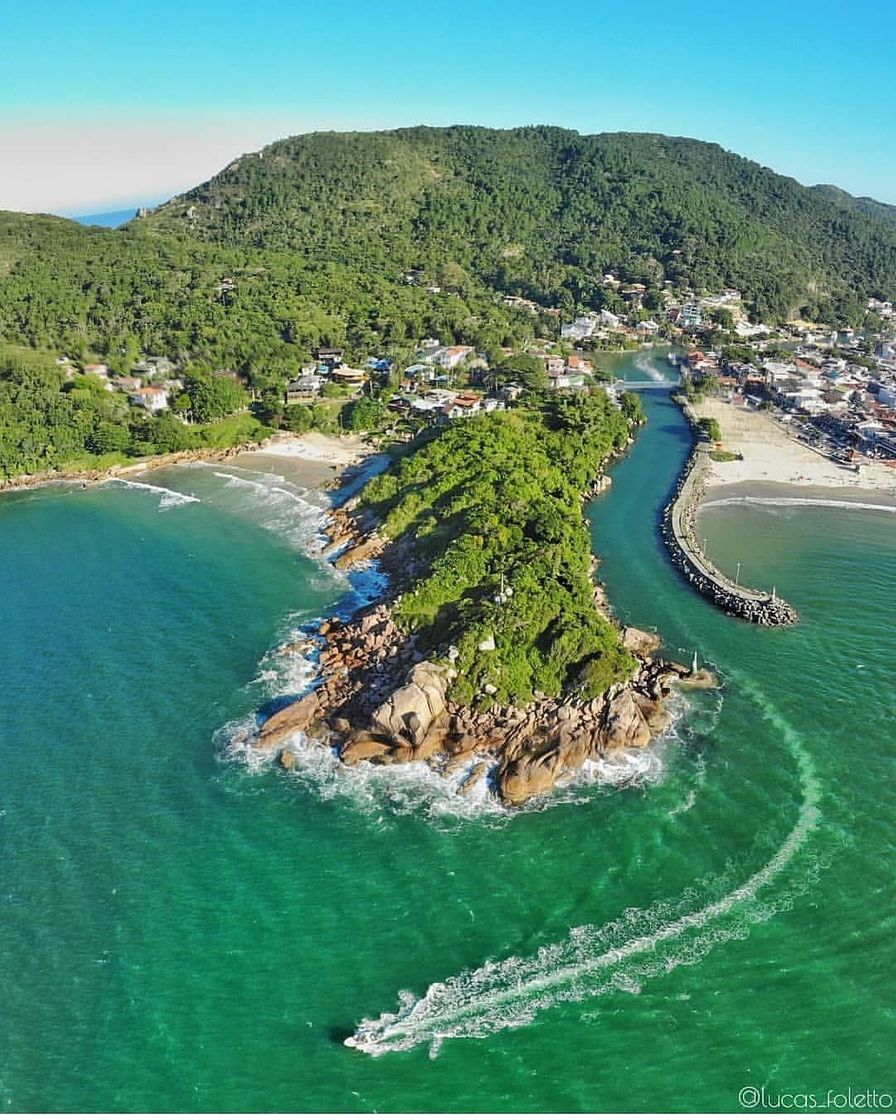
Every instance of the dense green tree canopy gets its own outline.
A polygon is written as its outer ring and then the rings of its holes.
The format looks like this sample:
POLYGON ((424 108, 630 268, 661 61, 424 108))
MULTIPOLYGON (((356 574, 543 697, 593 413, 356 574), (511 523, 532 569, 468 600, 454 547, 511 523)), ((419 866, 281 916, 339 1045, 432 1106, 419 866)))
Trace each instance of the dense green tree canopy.
POLYGON ((493 373, 495 384, 500 385, 516 383, 531 391, 540 391, 547 388, 547 380, 544 363, 540 358, 530 354, 520 353, 503 358, 493 366, 493 373))
POLYGON ((623 310, 624 300, 600 284, 604 271, 648 285, 650 307, 664 282, 701 289, 740 288, 758 317, 771 323, 793 312, 834 321, 858 320, 868 296, 896 297, 896 226, 886 208, 808 188, 709 143, 637 133, 587 136, 555 128, 496 130, 455 127, 403 129, 388 133, 315 134, 277 142, 259 154, 241 157, 207 183, 119 230, 84 228, 63 219, 0 213, 0 338, 38 348, 59 348, 73 357, 100 353, 114 371, 125 371, 138 351, 238 370, 258 389, 282 384, 319 345, 344 345, 358 361, 371 352, 404 353, 427 334, 492 350, 556 329, 557 320, 502 305, 501 293, 520 294, 569 314, 590 307, 623 310))
POLYGON ((423 568, 396 608, 398 619, 417 632, 425 648, 444 652, 450 642, 457 645, 455 696, 465 702, 490 684, 498 702, 526 701, 539 691, 554 696, 567 687, 595 696, 632 672, 634 662, 620 646, 616 628, 596 610, 591 574, 592 548, 581 514, 582 495, 594 481, 607 457, 625 446, 631 429, 623 413, 611 404, 601 389, 588 394, 546 401, 542 406, 484 416, 452 425, 367 486, 361 498, 381 517, 386 535, 411 541, 423 568), (501 600, 501 583, 513 593, 501 600))
POLYGON ((200 422, 206 422, 224 417, 245 406, 247 399, 246 393, 240 385, 226 376, 194 373, 185 378, 184 384, 193 418, 200 422))

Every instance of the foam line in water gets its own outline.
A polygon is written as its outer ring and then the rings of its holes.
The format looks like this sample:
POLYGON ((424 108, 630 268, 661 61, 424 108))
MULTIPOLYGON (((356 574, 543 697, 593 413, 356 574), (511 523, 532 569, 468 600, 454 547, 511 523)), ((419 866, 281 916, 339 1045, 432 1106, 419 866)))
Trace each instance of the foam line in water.
POLYGON ((286 485, 286 480, 280 476, 265 474, 261 472, 250 472, 254 474, 260 474, 263 480, 249 479, 233 473, 214 470, 214 475, 231 483, 248 487, 270 494, 276 494, 284 496, 298 503, 311 506, 305 496, 309 492, 303 489, 298 493, 286 485))
POLYGON ((646 354, 642 352, 638 356, 634 361, 635 368, 642 372, 651 380, 658 382, 665 382, 667 378, 665 373, 661 372, 656 368, 654 354, 646 354))
POLYGON ((116 483, 126 487, 161 494, 160 509, 171 508, 185 504, 201 502, 199 498, 191 494, 187 494, 164 487, 130 479, 118 478, 107 479, 107 483, 116 483))
POLYGON ((742 496, 714 499, 701 503, 701 509, 734 505, 750 505, 780 507, 823 507, 845 509, 857 509, 896 513, 896 505, 810 497, 764 497, 742 496))
POLYGON ((811 760, 795 730, 757 694, 766 720, 772 724, 797 764, 802 799, 796 823, 772 857, 743 883, 709 904, 694 906, 695 896, 680 900, 678 905, 660 902, 646 911, 631 910, 607 927, 585 926, 572 930, 567 940, 543 947, 530 958, 512 957, 431 985, 421 999, 402 992, 397 1011, 363 1021, 345 1044, 374 1056, 428 1044, 433 1055, 446 1038, 483 1037, 497 1031, 530 1023, 537 1012, 562 1002, 578 1001, 616 990, 637 992, 645 979, 700 960, 715 944, 747 936, 750 925, 763 921, 793 902, 786 893, 770 903, 762 903, 758 896, 786 868, 818 824, 821 791, 811 760))
MULTIPOLYGON (((280 475, 252 472, 255 477, 245 477, 236 468, 227 471, 212 470, 214 477, 224 482, 223 493, 229 495, 224 504, 233 512, 248 518, 261 527, 288 541, 291 545, 301 551, 315 553, 323 549, 324 539, 321 533, 326 517, 326 504, 315 504, 313 492, 294 485, 280 475)), ((214 496, 220 501, 223 494, 214 496)))

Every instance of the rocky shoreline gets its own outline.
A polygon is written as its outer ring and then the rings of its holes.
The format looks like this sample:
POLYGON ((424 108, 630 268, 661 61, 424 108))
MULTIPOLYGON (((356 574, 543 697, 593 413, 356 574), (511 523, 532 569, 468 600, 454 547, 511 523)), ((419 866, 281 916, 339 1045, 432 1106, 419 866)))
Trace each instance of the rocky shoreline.
MULTIPOLYGON (((329 744, 345 766, 423 762, 441 774, 459 776, 461 794, 484 780, 505 805, 517 806, 571 779, 587 763, 645 748, 671 722, 666 703, 675 687, 717 687, 713 675, 653 657, 659 637, 631 627, 623 631, 624 643, 639 663, 633 680, 614 686, 597 699, 586 701, 575 695, 537 699, 525 706, 493 706, 487 713, 453 701, 449 695, 454 651, 448 648, 439 659, 428 659, 411 636, 395 625, 388 592, 349 619, 331 618, 304 642, 283 649, 283 653, 319 651, 321 676, 312 691, 268 718, 250 741, 251 748, 268 754, 287 770, 295 767, 303 736, 329 744)), ((326 531, 331 543, 327 553, 337 568, 345 570, 376 560, 385 574, 405 580, 413 576, 413 557, 381 536, 355 497, 334 511, 326 531)))
POLYGON ((48 470, 32 474, 21 474, 0 482, 0 493, 34 489, 67 483, 96 484, 137 473, 193 462, 221 462, 229 460, 245 452, 261 450, 270 445, 271 439, 260 442, 248 442, 225 448, 194 449, 160 454, 140 461, 103 468, 91 468, 75 471, 48 470))

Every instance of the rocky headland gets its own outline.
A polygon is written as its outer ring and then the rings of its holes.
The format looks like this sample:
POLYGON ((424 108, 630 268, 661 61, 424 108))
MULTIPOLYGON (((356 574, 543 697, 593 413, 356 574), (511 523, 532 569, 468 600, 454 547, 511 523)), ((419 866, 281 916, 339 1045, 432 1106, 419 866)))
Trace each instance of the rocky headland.
MULTIPOLYGON (((667 700, 675 687, 716 687, 713 675, 653 657, 660 641, 656 635, 629 627, 622 632, 624 644, 637 660, 638 669, 632 680, 612 686, 601 697, 585 701, 576 695, 537 698, 525 706, 493 705, 486 711, 451 700, 454 650, 450 647, 434 657, 419 649, 415 635, 404 632, 394 621, 389 592, 349 619, 329 618, 297 651, 318 650, 321 677, 312 691, 269 717, 258 729, 251 747, 276 757, 284 768, 293 769, 303 736, 330 744, 345 766, 424 762, 439 773, 461 775, 461 793, 486 779, 492 792, 506 804, 515 807, 571 779, 585 763, 644 748, 670 724, 667 700)), ((395 586, 405 584, 415 575, 413 557, 399 545, 384 539, 355 497, 333 513, 328 530, 331 561, 342 570, 376 561, 395 586)))

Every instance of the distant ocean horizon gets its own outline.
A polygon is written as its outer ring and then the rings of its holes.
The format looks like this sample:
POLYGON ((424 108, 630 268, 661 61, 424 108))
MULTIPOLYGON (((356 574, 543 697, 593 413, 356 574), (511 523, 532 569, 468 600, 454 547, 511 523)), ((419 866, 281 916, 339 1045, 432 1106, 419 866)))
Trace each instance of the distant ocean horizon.
POLYGON ((96 225, 110 228, 117 228, 133 218, 137 214, 138 204, 125 209, 81 215, 72 215, 71 219, 86 226, 96 225))

